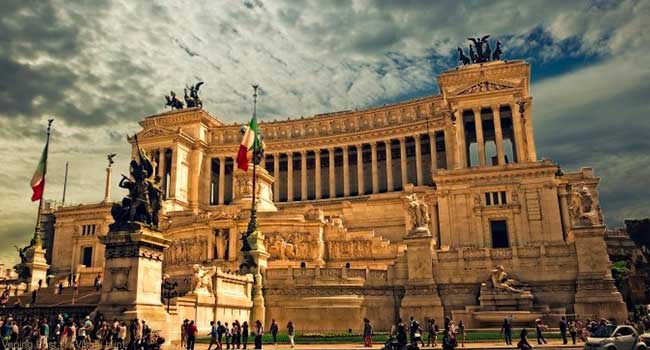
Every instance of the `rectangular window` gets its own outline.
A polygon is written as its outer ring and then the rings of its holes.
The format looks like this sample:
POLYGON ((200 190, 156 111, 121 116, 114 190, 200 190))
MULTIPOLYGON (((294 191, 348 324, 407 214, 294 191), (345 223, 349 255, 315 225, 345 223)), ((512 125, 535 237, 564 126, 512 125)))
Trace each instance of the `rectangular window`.
POLYGON ((493 202, 494 205, 498 205, 499 203, 499 193, 497 192, 492 192, 492 196, 493 202))
POLYGON ((92 265, 92 247, 83 247, 82 252, 82 259, 81 263, 85 266, 87 267, 91 267, 92 265))
POLYGON ((506 196, 506 192, 504 191, 502 191, 500 192, 501 196, 501 204, 503 205, 507 204, 506 196))
POLYGON ((508 248, 509 246, 507 223, 505 220, 490 220, 490 226, 492 241, 492 248, 508 248))
POLYGON ((485 193, 485 197, 486 205, 489 206, 491 205, 491 198, 490 193, 485 193))

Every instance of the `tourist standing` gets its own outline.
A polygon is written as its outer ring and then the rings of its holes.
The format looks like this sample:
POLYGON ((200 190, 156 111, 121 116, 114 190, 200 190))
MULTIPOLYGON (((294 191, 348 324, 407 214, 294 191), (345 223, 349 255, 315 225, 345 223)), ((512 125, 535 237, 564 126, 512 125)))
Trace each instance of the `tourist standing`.
POLYGON ((101 289, 101 285, 102 281, 101 273, 95 277, 94 283, 94 287, 97 292, 101 289))
POLYGON ((260 320, 255 321, 255 330, 256 328, 255 337, 255 349, 262 349, 262 339, 264 332, 263 326, 260 320))
POLYGON ((546 327, 541 319, 537 319, 536 322, 536 331, 537 343, 540 344, 545 344, 547 343, 543 335, 543 331, 544 331, 546 327))
POLYGON ((522 350, 530 350, 532 349, 532 345, 528 342, 527 336, 528 332, 526 328, 523 328, 520 334, 520 340, 517 345, 517 349, 522 350))
POLYGON ((295 331, 295 327, 292 321, 290 320, 287 325, 287 332, 290 344, 290 348, 294 348, 295 344, 294 341, 295 331))
POLYGON ((35 305, 36 303, 37 295, 37 291, 38 290, 34 289, 31 294, 31 305, 35 305))
POLYGON ((182 324, 181 327, 181 340, 180 338, 181 344, 181 348, 182 348, 186 347, 187 333, 187 327, 189 323, 189 321, 188 319, 184 319, 182 324))
POLYGON ((464 347, 464 345, 466 334, 466 329, 463 321, 461 320, 458 325, 458 332, 457 339, 460 339, 461 345, 461 347, 464 347))
POLYGON ((406 327, 403 322, 401 318, 398 319, 397 330, 397 334, 398 348, 401 348, 400 349, 405 345, 407 341, 406 332, 406 327))
POLYGON ((225 329, 225 333, 226 347, 227 345, 226 349, 230 349, 231 339, 231 331, 228 323, 226 321, 224 324, 225 329))
POLYGON ((576 344, 577 332, 576 322, 574 321, 570 321, 568 328, 570 335, 571 336, 573 345, 575 345, 576 344))
POLYGON ((39 329, 39 342, 38 349, 40 350, 44 350, 48 349, 49 331, 49 325, 47 321, 47 319, 43 319, 41 322, 39 329))
POLYGON ((196 335, 198 331, 194 321, 193 320, 189 323, 188 327, 187 332, 188 330, 187 337, 187 350, 194 350, 195 343, 196 339, 196 335))
POLYGON ((237 349, 240 349, 241 345, 241 326, 238 320, 235 320, 233 323, 232 331, 233 335, 232 333, 233 349, 236 346, 237 349))
POLYGON ((503 334, 505 338, 506 345, 512 345, 512 327, 510 322, 508 318, 504 318, 504 320, 501 329, 501 334, 503 334))
POLYGON ((364 326, 363 330, 364 346, 367 347, 372 347, 372 342, 373 328, 371 324, 369 319, 365 318, 364 319, 364 326))
POLYGON ((272 337, 274 345, 277 345, 277 336, 279 329, 278 325, 275 320, 276 319, 272 319, 272 324, 271 322, 270 330, 272 337))
POLYGON ((246 350, 248 341, 249 333, 249 326, 247 322, 248 321, 244 321, 242 325, 242 346, 244 350, 245 348, 246 350))
POLYGON ((456 341, 454 337, 454 334, 449 330, 444 330, 443 332, 442 345, 442 349, 445 350, 452 350, 456 348, 456 341))
POLYGON ((120 323, 118 337, 118 349, 122 350, 124 349, 124 345, 127 337, 127 326, 125 322, 124 321, 120 323))
POLYGON ((221 350, 222 348, 223 341, 223 337, 226 332, 226 329, 224 325, 222 325, 220 321, 217 321, 217 330, 218 344, 218 348, 221 350))
POLYGON ((559 323, 559 327, 561 336, 563 343, 563 345, 566 345, 568 342, 567 337, 567 333, 568 327, 567 322, 565 316, 562 316, 560 321, 559 323))
POLYGON ((427 346, 429 346, 436 347, 438 328, 438 327, 435 322, 435 319, 430 319, 432 320, 429 320, 427 329, 428 335, 427 346))
POLYGON ((216 326, 214 321, 210 321, 211 330, 210 331, 208 335, 210 336, 210 341, 209 345, 208 350, 211 350, 213 345, 216 345, 217 350, 219 348, 218 339, 218 335, 217 326, 216 326))

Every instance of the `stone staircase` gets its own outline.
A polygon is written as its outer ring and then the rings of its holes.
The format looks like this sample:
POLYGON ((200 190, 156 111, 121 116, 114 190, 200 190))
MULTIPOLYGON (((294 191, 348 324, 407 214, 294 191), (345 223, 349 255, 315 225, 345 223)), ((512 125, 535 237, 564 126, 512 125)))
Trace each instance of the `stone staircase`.
MULTIPOLYGON (((79 305, 98 305, 100 298, 100 292, 97 292, 94 287, 79 287, 78 292, 76 296, 73 295, 74 291, 73 288, 64 288, 62 294, 58 294, 57 288, 49 287, 38 291, 36 302, 34 306, 56 306, 79 305)), ((31 304, 32 295, 29 292, 20 296, 11 297, 7 305, 10 306, 14 305, 19 299, 22 306, 26 306, 31 304)))

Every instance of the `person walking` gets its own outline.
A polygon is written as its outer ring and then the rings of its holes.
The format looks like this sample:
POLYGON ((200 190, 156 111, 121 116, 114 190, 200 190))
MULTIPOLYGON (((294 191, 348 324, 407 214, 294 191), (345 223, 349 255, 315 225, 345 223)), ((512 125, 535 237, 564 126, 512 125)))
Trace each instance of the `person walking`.
POLYGON ((216 326, 214 321, 210 321, 211 330, 208 334, 210 337, 210 341, 209 345, 208 350, 211 350, 213 345, 216 345, 217 350, 219 348, 218 341, 218 337, 217 326, 216 326))
POLYGON ((244 321, 242 325, 242 347, 243 349, 247 349, 248 340, 249 334, 249 326, 247 321, 244 321))
POLYGON ((434 347, 436 346, 437 336, 437 326, 435 322, 435 319, 430 319, 428 323, 427 330, 428 334, 427 343, 427 347, 431 346, 434 347))
POLYGON ((543 332, 546 328, 546 327, 541 319, 537 319, 536 322, 536 331, 537 343, 541 345, 542 344, 546 344, 547 342, 543 336, 543 332))
POLYGON ((528 331, 526 328, 523 328, 520 334, 520 339, 517 345, 517 349, 520 350, 531 350, 532 346, 528 341, 527 337, 528 331))
POLYGON ((31 294, 31 304, 32 306, 36 304, 37 296, 37 289, 34 289, 31 294))
POLYGON ((464 347, 464 344, 466 335, 466 331, 465 326, 463 321, 461 320, 458 325, 457 330, 458 331, 457 335, 457 339, 459 339, 461 343, 461 347, 464 347))
POLYGON ((194 350, 197 332, 198 332, 197 326, 196 326, 194 320, 190 321, 190 322, 188 326, 187 333, 187 350, 194 350))
POLYGON ((187 319, 185 319, 182 324, 181 327, 180 344, 181 348, 182 348, 186 347, 187 335, 187 328, 189 324, 189 320, 187 319))
POLYGON ((217 321, 217 334, 218 340, 217 338, 218 344, 218 348, 219 350, 223 349, 223 338, 226 332, 226 328, 225 326, 221 324, 221 321, 217 321))
POLYGON ((230 349, 231 341, 232 333, 231 335, 231 330, 228 323, 226 321, 224 324, 225 330, 225 334, 224 332, 226 343, 226 349, 230 349))
POLYGON ((512 327, 510 322, 508 318, 504 318, 500 333, 504 335, 505 339, 506 345, 512 345, 512 327))
POLYGON ((372 347, 372 339, 373 329, 369 319, 368 318, 364 318, 363 339, 364 337, 364 347, 372 347))
POLYGON ((559 327, 561 336, 563 343, 563 345, 566 345, 568 342, 567 337, 567 333, 568 327, 567 322, 565 316, 562 316, 560 321, 559 323, 559 327))
POLYGON ((457 344, 456 340, 453 333, 449 330, 445 329, 443 332, 442 345, 442 349, 445 350, 452 350, 456 348, 457 344))
POLYGON ((577 332, 576 322, 574 321, 570 321, 568 328, 570 335, 571 336, 573 345, 575 345, 576 344, 577 332))
POLYGON ((49 325, 47 321, 48 320, 44 318, 41 322, 40 326, 39 327, 39 342, 38 349, 40 350, 44 350, 48 349, 48 342, 50 330, 49 325))
POLYGON ((295 332, 295 327, 292 321, 290 320, 287 325, 287 332, 290 344, 290 348, 294 348, 295 346, 294 340, 295 332))
POLYGON ((235 347, 240 350, 241 342, 241 326, 238 320, 235 320, 232 325, 232 342, 233 350, 235 347))
POLYGON ((401 318, 398 318, 398 321, 396 329, 397 336, 396 337, 398 344, 398 348, 402 348, 407 343, 406 328, 401 318))
POLYGON ((277 345, 277 336, 279 329, 278 325, 275 320, 276 319, 272 319, 272 324, 271 322, 270 330, 272 337, 274 345, 277 345))
POLYGON ((262 339, 264 332, 263 326, 260 320, 255 321, 255 349, 262 349, 262 339))

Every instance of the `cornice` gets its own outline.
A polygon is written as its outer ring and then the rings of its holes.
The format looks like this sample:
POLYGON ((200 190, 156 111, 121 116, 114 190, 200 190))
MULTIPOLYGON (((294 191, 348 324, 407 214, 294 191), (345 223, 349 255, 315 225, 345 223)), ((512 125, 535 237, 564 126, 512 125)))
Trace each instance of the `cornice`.
POLYGON ((151 128, 155 126, 171 127, 176 126, 186 126, 187 124, 200 122, 204 124, 208 127, 217 127, 225 125, 216 118, 211 115, 206 111, 200 108, 187 108, 185 109, 175 110, 161 113, 149 116, 139 123, 144 129, 151 128))
POLYGON ((513 163, 507 166, 493 166, 478 168, 470 168, 450 170, 441 169, 436 172, 433 179, 438 187, 446 185, 463 184, 470 185, 472 181, 493 181, 506 182, 523 178, 533 178, 550 177, 554 178, 558 168, 558 166, 548 160, 531 163, 513 163))

